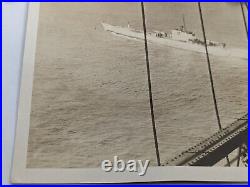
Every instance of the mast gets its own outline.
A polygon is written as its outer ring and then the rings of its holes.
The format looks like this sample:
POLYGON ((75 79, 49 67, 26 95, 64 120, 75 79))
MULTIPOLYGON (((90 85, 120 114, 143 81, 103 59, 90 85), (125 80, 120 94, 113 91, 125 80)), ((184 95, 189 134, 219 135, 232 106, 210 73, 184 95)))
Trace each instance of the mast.
POLYGON ((183 25, 184 31, 187 31, 186 26, 184 14, 182 15, 183 25))

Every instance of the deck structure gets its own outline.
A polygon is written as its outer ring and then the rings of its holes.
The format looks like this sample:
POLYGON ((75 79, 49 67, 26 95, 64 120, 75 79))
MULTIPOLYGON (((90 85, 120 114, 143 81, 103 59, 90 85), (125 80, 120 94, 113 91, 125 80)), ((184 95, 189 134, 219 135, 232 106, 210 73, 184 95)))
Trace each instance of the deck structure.
MULTIPOLYGON (((182 152, 178 155, 161 165, 164 166, 212 166, 221 160, 226 157, 233 151, 238 148, 242 147, 247 147, 248 143, 248 137, 247 139, 248 131, 248 116, 247 114, 237 120, 233 123, 217 132, 208 138, 207 138, 198 144, 192 147, 187 150, 182 152)), ((246 149, 242 149, 238 156, 247 155, 246 149)))

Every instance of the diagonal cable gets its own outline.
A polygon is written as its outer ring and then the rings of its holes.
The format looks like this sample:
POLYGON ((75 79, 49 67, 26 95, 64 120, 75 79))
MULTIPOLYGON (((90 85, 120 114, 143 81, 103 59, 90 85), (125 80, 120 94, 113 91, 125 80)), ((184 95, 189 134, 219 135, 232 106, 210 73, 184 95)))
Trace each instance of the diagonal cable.
MULTIPOLYGON (((222 129, 220 117, 218 109, 217 101, 214 87, 214 84, 212 72, 210 60, 208 51, 206 35, 205 28, 204 24, 202 11, 201 7, 201 3, 199 1, 198 4, 199 12, 201 24, 203 35, 204 43, 205 45, 206 55, 208 67, 210 81, 212 94, 213 98, 214 106, 216 114, 218 125, 220 130, 222 129)), ((230 166, 230 162, 228 156, 226 157, 228 165, 230 166)))
POLYGON ((246 18, 243 4, 244 3, 240 2, 241 9, 244 23, 245 28, 247 37, 248 39, 248 30, 246 18))
POLYGON ((144 36, 145 46, 146 61, 147 69, 148 85, 149 95, 150 105, 151 117, 152 121, 153 133, 155 145, 155 149, 157 158, 157 163, 159 167, 161 165, 160 161, 160 157, 158 144, 156 128, 155 122, 154 111, 153 98, 151 82, 150 64, 149 61, 148 47, 147 40, 147 34, 145 13, 144 6, 143 2, 141 2, 142 17, 143 23, 144 36))

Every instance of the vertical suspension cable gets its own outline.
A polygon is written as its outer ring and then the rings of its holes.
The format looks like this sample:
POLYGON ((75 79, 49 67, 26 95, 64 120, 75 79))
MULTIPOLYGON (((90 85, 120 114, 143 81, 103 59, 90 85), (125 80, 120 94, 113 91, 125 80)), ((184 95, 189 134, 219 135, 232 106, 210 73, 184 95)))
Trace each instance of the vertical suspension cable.
POLYGON ((241 153, 242 149, 241 151, 241 145, 239 148, 237 162, 237 167, 239 167, 240 163, 241 153))
MULTIPOLYGON (((214 86, 213 76, 212 74, 211 65, 208 51, 206 35, 205 28, 204 24, 202 11, 201 7, 201 3, 199 1, 198 4, 199 12, 201 24, 203 35, 204 42, 205 46, 207 62, 209 74, 211 89, 213 98, 214 106, 216 114, 218 126, 220 131, 222 129, 220 117, 218 109, 217 101, 214 86)), ((228 156, 226 157, 228 165, 230 166, 230 162, 228 156)))
MULTIPOLYGON (((244 10, 244 7, 242 2, 240 2, 241 9, 244 23, 245 28, 246 32, 246 35, 248 39, 248 31, 246 18, 244 10)), ((237 163, 237 167, 239 167, 240 163, 241 152, 242 146, 240 146, 239 149, 237 163)), ((248 11, 248 5, 246 1, 244 4, 246 7, 248 11)))
POLYGON ((147 37, 146 20, 145 16, 144 5, 142 1, 141 4, 142 15, 143 25, 144 35, 145 49, 146 59, 147 71, 148 83, 149 95, 150 105, 151 117, 152 121, 153 133, 155 145, 155 149, 157 158, 157 163, 159 167, 161 165, 160 160, 159 150, 158 145, 157 135, 155 122, 154 111, 153 98, 151 82, 150 66, 149 61, 148 46, 147 41, 147 37))
POLYGON ((215 93, 214 84, 212 73, 210 60, 208 51, 206 35, 205 30, 203 18, 202 13, 200 1, 198 4, 200 16, 201 23, 203 35, 205 47, 206 53, 207 62, 208 66, 209 75, 211 87, 213 97, 214 105, 216 113, 217 120, 219 128, 220 129, 222 129, 220 118, 218 110, 217 102, 215 93))
POLYGON ((248 5, 246 1, 245 3, 244 3, 247 9, 248 9, 248 5))
MULTIPOLYGON (((248 37, 248 30, 246 18, 244 10, 244 6, 242 5, 246 5, 245 6, 247 9, 248 11, 248 6, 247 2, 243 2, 245 3, 243 4, 241 1, 240 3, 242 14, 243 19, 246 33, 247 39, 248 37)), ((242 146, 239 147, 238 156, 237 163, 237 167, 239 167, 240 162, 241 152, 242 146)))
MULTIPOLYGON (((244 10, 243 4, 244 3, 240 2, 241 9, 244 23, 245 28, 247 37, 248 39, 248 31, 246 18, 244 10)), ((247 6, 246 3, 245 6, 247 6)))

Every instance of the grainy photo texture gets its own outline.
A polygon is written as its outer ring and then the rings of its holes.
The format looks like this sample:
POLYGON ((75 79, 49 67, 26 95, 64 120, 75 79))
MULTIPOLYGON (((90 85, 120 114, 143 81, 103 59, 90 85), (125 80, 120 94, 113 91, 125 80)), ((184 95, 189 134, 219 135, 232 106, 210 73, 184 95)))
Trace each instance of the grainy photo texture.
POLYGON ((247 37, 248 5, 243 3, 143 3, 41 3, 39 21, 30 121, 27 161, 27 168, 92 168, 101 167, 102 160, 113 160, 116 155, 124 161, 135 160, 150 160, 149 166, 190 166, 247 167, 248 158, 247 151, 247 122, 248 68, 247 37))

